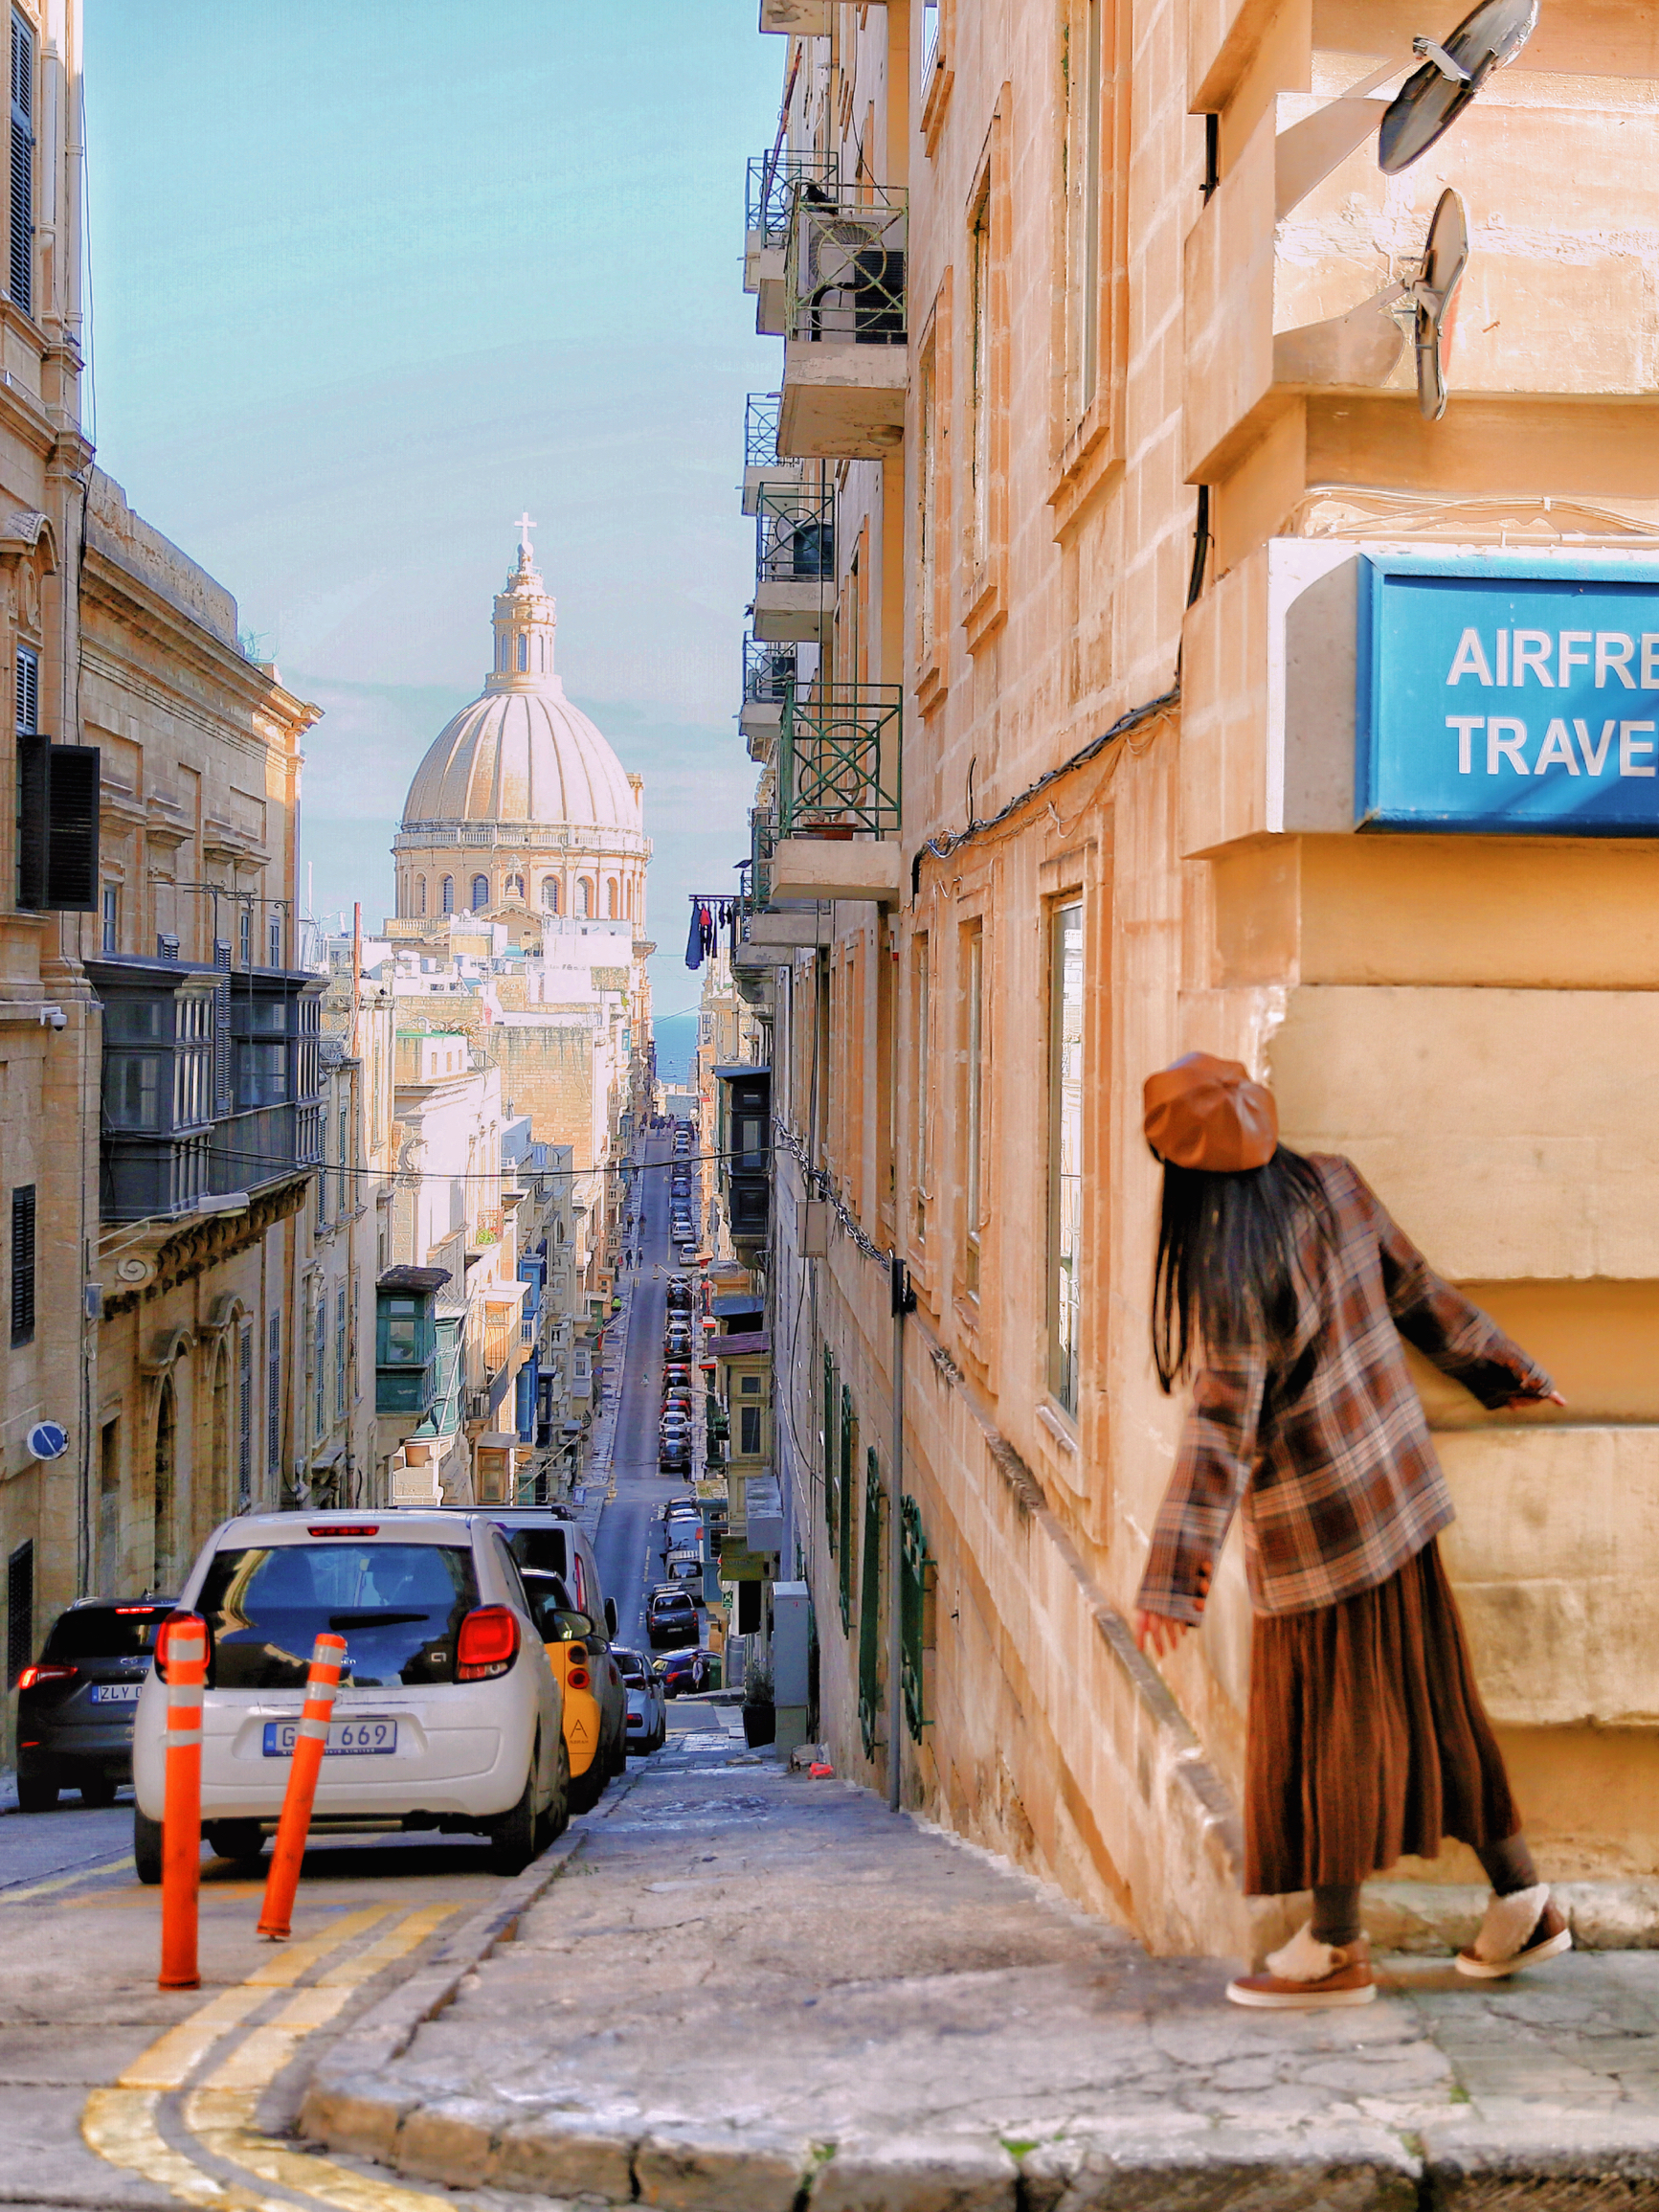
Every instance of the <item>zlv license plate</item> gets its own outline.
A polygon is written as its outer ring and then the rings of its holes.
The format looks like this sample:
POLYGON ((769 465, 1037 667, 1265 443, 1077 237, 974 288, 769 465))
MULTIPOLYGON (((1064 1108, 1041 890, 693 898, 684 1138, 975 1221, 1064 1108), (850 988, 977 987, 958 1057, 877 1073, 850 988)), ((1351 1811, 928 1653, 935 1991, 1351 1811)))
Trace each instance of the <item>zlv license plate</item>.
MULTIPOLYGON (((393 1720, 337 1721, 330 1724, 325 1749, 326 1755, 368 1755, 395 1753, 398 1724, 393 1720)), ((266 1722, 263 1733, 263 1754, 268 1757, 292 1757, 298 1737, 297 1722, 266 1722)))
POLYGON ((90 1702, 103 1704, 125 1704, 137 1702, 142 1684, 133 1682, 129 1683, 105 1683, 93 1685, 90 1692, 90 1702))

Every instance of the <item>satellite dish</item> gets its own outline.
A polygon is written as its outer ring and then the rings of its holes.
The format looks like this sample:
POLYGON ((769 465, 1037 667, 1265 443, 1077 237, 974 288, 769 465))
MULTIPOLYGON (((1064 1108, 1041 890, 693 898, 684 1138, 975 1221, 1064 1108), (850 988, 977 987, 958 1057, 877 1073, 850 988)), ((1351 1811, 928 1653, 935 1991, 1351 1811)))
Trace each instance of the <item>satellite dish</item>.
POLYGON ((62 1456, 68 1449, 68 1436, 64 1428, 55 1422, 43 1421, 33 1426, 27 1433, 26 1446, 31 1455, 38 1460, 54 1460, 62 1456))
POLYGON ((1512 62, 1536 26, 1540 0, 1482 0, 1442 44, 1422 35, 1413 40, 1414 51, 1424 57, 1424 65, 1409 78, 1383 115, 1379 141, 1379 165, 1386 174, 1398 174, 1413 164, 1438 141, 1496 69, 1512 62))
POLYGON ((1455 297, 1468 260, 1469 247, 1467 214, 1457 192, 1447 189, 1441 196, 1428 233, 1420 277, 1407 295, 1415 309, 1417 372, 1420 411, 1427 420, 1437 421, 1445 415, 1447 397, 1446 372, 1455 316, 1455 297))

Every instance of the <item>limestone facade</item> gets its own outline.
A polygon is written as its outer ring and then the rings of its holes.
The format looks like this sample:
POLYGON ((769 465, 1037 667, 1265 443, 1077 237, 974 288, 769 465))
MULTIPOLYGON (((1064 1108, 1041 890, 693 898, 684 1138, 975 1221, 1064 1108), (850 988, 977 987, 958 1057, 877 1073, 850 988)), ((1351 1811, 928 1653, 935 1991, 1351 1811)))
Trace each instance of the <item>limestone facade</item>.
MULTIPOLYGON (((1592 556, 1641 584, 1659 555, 1659 458, 1647 400, 1648 186, 1611 150, 1650 126, 1659 53, 1645 16, 1550 7, 1530 43, 1416 169, 1384 179, 1374 150, 1383 104, 1412 66, 1410 11, 1337 0, 1018 0, 1001 10, 888 4, 827 9, 828 34, 785 45, 786 149, 854 224, 904 210, 841 295, 799 282, 804 191, 786 252, 750 223, 761 327, 784 331, 778 462, 832 465, 834 570, 818 641, 799 651, 797 744, 831 685, 902 697, 902 803, 874 734, 839 817, 772 803, 773 910, 764 915, 777 1165, 769 1284, 790 1542, 811 1580, 822 1656, 821 1729, 843 1770, 885 1779, 896 1734, 906 1797, 1171 1949, 1246 1952, 1260 1917, 1237 1893, 1249 1614, 1235 1543, 1201 1632, 1158 1675, 1135 1652, 1126 1624, 1183 1410, 1158 1394, 1147 1344, 1157 1177, 1138 1132, 1143 1075, 1189 1048, 1237 1054, 1273 1080, 1289 1142, 1352 1154, 1407 1230, 1557 1372, 1567 1412, 1483 1417, 1448 1389, 1429 1393, 1461 1516, 1446 1547, 1545 1870, 1600 1879, 1659 1868, 1649 1793, 1659 1721, 1639 1584, 1654 1570, 1645 1496, 1655 1409, 1642 1319, 1655 1300, 1646 1097, 1658 850, 1650 837, 1356 830, 1356 563, 1454 555, 1478 581, 1499 555, 1546 579, 1592 556), (1472 240, 1443 420, 1426 420, 1383 293, 1415 276, 1431 213, 1446 189, 1463 193, 1472 240), (888 1253, 906 1262, 918 1303, 903 1329, 904 1429, 898 1436, 888 1253), (902 282, 903 361, 863 292, 902 282), (804 1239, 808 1195, 829 1207, 823 1257, 804 1239), (888 1673, 893 1605, 908 1614, 902 1681, 888 1673), (895 1591, 893 1516, 911 1539, 895 1591), (820 946, 809 902, 837 901, 820 946)), ((1456 1851, 1421 1878, 1473 1878, 1456 1851)))

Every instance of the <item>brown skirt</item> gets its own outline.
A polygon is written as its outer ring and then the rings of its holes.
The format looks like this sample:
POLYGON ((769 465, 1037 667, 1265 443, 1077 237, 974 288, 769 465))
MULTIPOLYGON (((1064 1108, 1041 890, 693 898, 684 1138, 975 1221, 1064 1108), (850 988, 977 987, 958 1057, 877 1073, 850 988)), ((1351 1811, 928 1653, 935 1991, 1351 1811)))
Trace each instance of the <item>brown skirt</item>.
POLYGON ((1475 1683, 1456 1603, 1433 1540, 1383 1584, 1313 1612, 1255 1615, 1247 1739, 1245 1887, 1250 1894, 1286 1894, 1320 1885, 1360 1883, 1406 1854, 1433 1859, 1446 1835, 1477 1847, 1505 1840, 1521 1828, 1502 1758, 1475 1683))

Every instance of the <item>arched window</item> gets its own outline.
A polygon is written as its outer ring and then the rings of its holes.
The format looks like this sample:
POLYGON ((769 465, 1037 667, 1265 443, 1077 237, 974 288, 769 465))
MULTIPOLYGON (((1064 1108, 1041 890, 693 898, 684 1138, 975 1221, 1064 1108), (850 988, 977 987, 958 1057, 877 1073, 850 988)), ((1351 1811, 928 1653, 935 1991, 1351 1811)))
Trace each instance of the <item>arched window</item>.
POLYGON ((617 918, 619 914, 618 886, 615 878, 608 880, 606 888, 606 913, 608 918, 617 918))
POLYGON ((634 891, 632 880, 630 879, 624 883, 624 914, 626 918, 632 918, 634 910, 633 900, 634 891))
POLYGON ((528 641, 527 636, 521 632, 518 639, 518 671, 528 672, 528 641))
POLYGON ((472 880, 472 911, 476 914, 483 912, 489 903, 489 887, 487 877, 479 873, 472 880))
POLYGON ((589 879, 583 877, 578 880, 576 888, 576 912, 579 917, 589 917, 593 912, 593 886, 589 879))
POLYGON ((212 1510, 215 1521, 225 1517, 232 1511, 231 1422, 231 1395, 230 1364, 225 1346, 221 1342, 214 1364, 212 1391, 211 1483, 212 1487, 212 1510))
POLYGON ((176 1409, 172 1383, 169 1376, 162 1381, 158 1403, 153 1457, 152 1522, 153 1525, 151 1589, 164 1590, 171 1587, 176 1427, 176 1409))
POLYGON ((427 909, 427 884, 424 876, 417 876, 415 880, 415 911, 417 915, 425 915, 427 909))
POLYGON ((560 889, 558 879, 552 876, 549 876, 543 879, 542 890, 542 903, 545 911, 556 914, 560 912, 560 889))
POLYGON ((446 914, 454 912, 454 878, 447 875, 442 878, 441 887, 441 912, 446 914))
POLYGON ((525 879, 523 875, 515 872, 508 875, 505 879, 504 887, 504 895, 525 897, 525 879))

